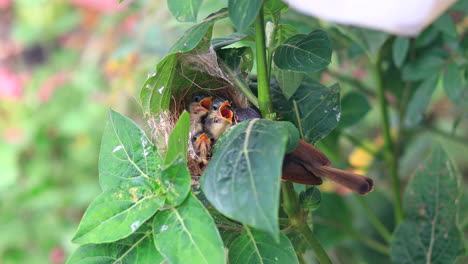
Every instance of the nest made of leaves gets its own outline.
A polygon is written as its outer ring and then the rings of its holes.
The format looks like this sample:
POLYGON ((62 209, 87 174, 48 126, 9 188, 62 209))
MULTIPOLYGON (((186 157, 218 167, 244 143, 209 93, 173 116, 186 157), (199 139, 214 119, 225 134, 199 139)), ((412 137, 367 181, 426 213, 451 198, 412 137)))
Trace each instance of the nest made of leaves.
MULTIPOLYGON (((151 117, 147 120, 151 130, 152 140, 161 152, 166 152, 168 145, 169 136, 183 111, 186 110, 194 93, 204 93, 214 97, 223 97, 231 102, 232 107, 240 108, 251 107, 251 105, 247 98, 240 90, 235 87, 235 78, 241 78, 246 81, 246 74, 239 69, 227 69, 224 63, 220 61, 215 51, 211 47, 206 53, 198 54, 179 54, 178 61, 175 71, 180 81, 177 83, 177 87, 171 87, 171 100, 169 109, 151 117)), ((193 179, 196 181, 203 172, 204 168, 196 162, 196 154, 193 147, 191 139, 193 135, 189 135, 188 150, 188 166, 193 179)))

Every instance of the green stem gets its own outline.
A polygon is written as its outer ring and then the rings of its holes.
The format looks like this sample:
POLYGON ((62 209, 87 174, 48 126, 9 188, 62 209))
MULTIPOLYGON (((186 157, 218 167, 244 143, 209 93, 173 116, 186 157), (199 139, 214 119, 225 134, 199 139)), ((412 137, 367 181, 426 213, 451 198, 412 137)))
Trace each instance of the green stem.
POLYGON ((378 91, 378 98, 380 109, 380 113, 382 121, 382 125, 384 140, 384 155, 386 163, 390 171, 391 180, 392 186, 394 211, 396 220, 396 224, 398 224, 402 221, 403 217, 403 212, 400 187, 401 189, 400 181, 398 175, 398 159, 397 159, 391 135, 387 101, 385 97, 385 89, 382 82, 382 78, 380 69, 382 50, 381 50, 376 60, 372 62, 372 72, 378 91))
POLYGON ((347 132, 343 131, 342 130, 342 135, 347 138, 350 142, 356 146, 357 146, 371 155, 375 157, 376 155, 377 157, 377 153, 368 146, 361 141, 357 138, 347 132))
POLYGON ((282 187, 284 207, 286 214, 290 217, 292 226, 297 228, 314 252, 317 258, 321 264, 330 264, 332 263, 329 257, 326 252, 323 248, 320 243, 315 237, 308 225, 304 215, 304 212, 300 209, 297 196, 295 192, 293 184, 289 182, 283 182, 282 187))
POLYGON ((357 195, 358 200, 361 204, 368 218, 372 224, 379 233, 385 240, 388 243, 392 242, 391 241, 392 235, 379 219, 377 216, 370 207, 366 199, 365 199, 361 196, 357 195))
POLYGON ((264 118, 273 119, 273 110, 270 95, 270 91, 268 73, 266 56, 265 37, 264 18, 263 5, 259 12, 259 14, 255 22, 255 39, 256 45, 257 67, 258 91, 259 108, 264 118))

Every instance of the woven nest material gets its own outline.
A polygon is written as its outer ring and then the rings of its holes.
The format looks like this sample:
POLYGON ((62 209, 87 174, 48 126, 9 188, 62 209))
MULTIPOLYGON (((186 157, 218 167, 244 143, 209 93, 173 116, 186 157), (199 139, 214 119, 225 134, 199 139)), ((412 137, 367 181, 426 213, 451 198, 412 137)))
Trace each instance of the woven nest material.
MULTIPOLYGON (((220 65, 216 52, 211 47, 208 52, 203 54, 181 54, 179 58, 179 63, 176 67, 176 73, 185 80, 180 87, 173 87, 169 109, 149 118, 148 123, 152 131, 152 140, 161 152, 166 152, 167 149, 169 136, 183 111, 186 110, 194 93, 203 93, 211 96, 224 98, 230 101, 232 107, 237 108, 251 107, 251 104, 242 92, 233 85, 235 84, 233 73, 237 76, 244 76, 240 71, 234 72, 231 69, 229 74, 226 69, 220 65)), ((188 141, 188 166, 193 180, 197 181, 198 177, 203 173, 204 167, 195 161, 197 157, 191 140, 188 141)), ((190 140, 193 135, 189 135, 190 140)))

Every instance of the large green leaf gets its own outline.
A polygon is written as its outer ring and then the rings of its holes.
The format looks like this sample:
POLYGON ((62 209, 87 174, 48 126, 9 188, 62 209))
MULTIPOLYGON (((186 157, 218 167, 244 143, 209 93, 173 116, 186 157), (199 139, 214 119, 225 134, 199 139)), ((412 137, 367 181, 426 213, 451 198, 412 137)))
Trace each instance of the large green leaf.
POLYGON ((188 146, 190 123, 190 116, 188 112, 184 111, 180 116, 169 137, 168 146, 168 150, 165 157, 165 165, 172 163, 178 156, 182 156, 185 160, 188 153, 188 146))
POLYGON ((160 178, 161 182, 161 189, 165 192, 166 202, 169 205, 176 206, 180 204, 184 201, 188 194, 190 190, 191 182, 191 178, 190 173, 187 167, 187 163, 186 158, 181 155, 179 155, 173 162, 162 169, 160 178))
POLYGON ((438 77, 437 75, 430 77, 420 84, 416 91, 411 98, 408 106, 406 122, 407 125, 414 125, 418 123, 423 119, 423 115, 426 109, 430 102, 433 93, 437 85, 437 81, 438 77))
POLYGON ((405 193, 404 208, 406 219, 399 225, 394 233, 391 245, 391 257, 393 262, 402 264, 409 263, 429 263, 434 264, 453 263, 456 257, 464 254, 464 246, 460 231, 457 227, 457 218, 459 206, 458 201, 460 197, 459 176, 445 151, 438 144, 432 151, 430 155, 419 167, 415 174, 411 179, 405 193))
POLYGON ((147 228, 144 226, 127 238, 113 243, 101 244, 90 244, 82 245, 74 251, 66 263, 69 264, 122 264, 126 263, 151 264, 156 264, 163 263, 164 259, 159 253, 154 246, 151 229, 147 228))
POLYGON ((273 67, 273 71, 276 78, 280 87, 285 98, 289 100, 294 94, 301 84, 304 79, 305 75, 304 73, 279 69, 275 64, 273 67))
POLYGON ((393 43, 392 50, 393 60, 396 66, 399 68, 401 67, 407 55, 409 50, 409 46, 410 42, 408 38, 402 37, 397 37, 393 43))
POLYGON ((456 104, 462 103, 461 102, 463 98, 463 89, 465 89, 463 86, 463 82, 461 72, 458 66, 454 63, 451 63, 447 65, 447 66, 443 76, 443 83, 444 89, 448 97, 456 104))
POLYGON ((276 50, 273 58, 276 65, 279 69, 303 72, 311 72, 323 69, 330 63, 331 59, 332 48, 330 40, 325 32, 320 30, 316 30, 307 35, 301 34, 293 36, 282 43, 276 50))
POLYGON ((201 203, 195 198, 193 194, 190 194, 182 205, 159 212, 154 218, 153 227, 154 242, 156 247, 163 256, 167 259, 169 263, 191 263, 195 264, 202 263, 206 264, 217 263, 226 263, 223 243, 213 220, 208 212, 201 203))
POLYGON ((156 164, 161 162, 154 147, 140 128, 131 120, 110 109, 109 118, 102 139, 99 160, 99 178, 102 189, 106 190, 133 182, 149 181, 153 176, 156 164))
POLYGON ((168 0, 167 2, 169 9, 171 13, 178 21, 185 22, 195 22, 197 17, 198 12, 202 2, 202 0, 168 0))
POLYGON ((229 0, 228 3, 229 16, 236 27, 238 31, 243 32, 247 30, 250 25, 252 25, 257 16, 262 5, 263 0, 229 0))
POLYGON ((310 79, 306 79, 291 98, 288 100, 283 96, 277 84, 274 82, 271 86, 273 105, 276 112, 284 119, 292 122, 298 127, 300 132, 307 142, 314 144, 327 135, 336 127, 341 117, 340 102, 340 90, 337 84, 330 87, 326 87, 310 79))
POLYGON ((274 16, 286 11, 288 8, 288 7, 283 1, 279 0, 269 0, 264 2, 264 10, 265 16, 274 16))
POLYGON ((294 249, 290 241, 284 234, 280 232, 279 242, 274 241, 269 234, 264 232, 254 230, 246 227, 244 233, 232 243, 229 249, 229 263, 234 264, 266 263, 286 263, 290 264, 299 263, 294 249))
POLYGON ((83 217, 76 233, 72 241, 80 244, 93 243, 103 243, 112 242, 126 237, 134 232, 160 208, 164 205, 164 196, 155 194, 151 188, 140 186, 128 186, 124 189, 109 189, 105 191, 92 202, 86 211, 83 217))
POLYGON ((341 101, 342 114, 340 122, 338 127, 343 128, 348 127, 357 123, 370 111, 371 107, 366 97, 358 92, 350 92, 343 97, 341 101))
POLYGON ((224 133, 216 144, 213 157, 201 178, 201 186, 206 197, 217 210, 229 217, 260 230, 266 231, 277 238, 278 234, 278 215, 280 184, 282 163, 289 137, 289 126, 278 122, 260 119, 254 119, 240 123, 224 133))

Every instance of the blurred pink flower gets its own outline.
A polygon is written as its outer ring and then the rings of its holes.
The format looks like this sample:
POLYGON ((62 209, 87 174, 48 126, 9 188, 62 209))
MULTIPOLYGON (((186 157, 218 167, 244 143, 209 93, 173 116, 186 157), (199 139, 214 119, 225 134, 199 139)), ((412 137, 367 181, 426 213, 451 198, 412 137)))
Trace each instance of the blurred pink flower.
POLYGON ((0 9, 4 9, 9 7, 11 3, 11 0, 0 0, 0 9))
POLYGON ((69 0, 75 5, 84 8, 93 10, 104 13, 111 13, 126 8, 126 4, 120 4, 118 0, 69 0))
POLYGON ((63 249, 59 247, 54 247, 49 253, 49 257, 50 263, 55 264, 59 264, 64 263, 65 258, 65 254, 63 249))
POLYGON ((25 135, 24 130, 21 128, 12 126, 10 127, 6 127, 6 129, 4 131, 3 137, 6 143, 11 144, 15 144, 19 143, 24 139, 25 135))
POLYGON ((14 73, 7 69, 4 69, 0 68, 0 100, 2 99, 13 100, 18 100, 22 95, 22 90, 23 90, 21 78, 20 76, 14 73))

